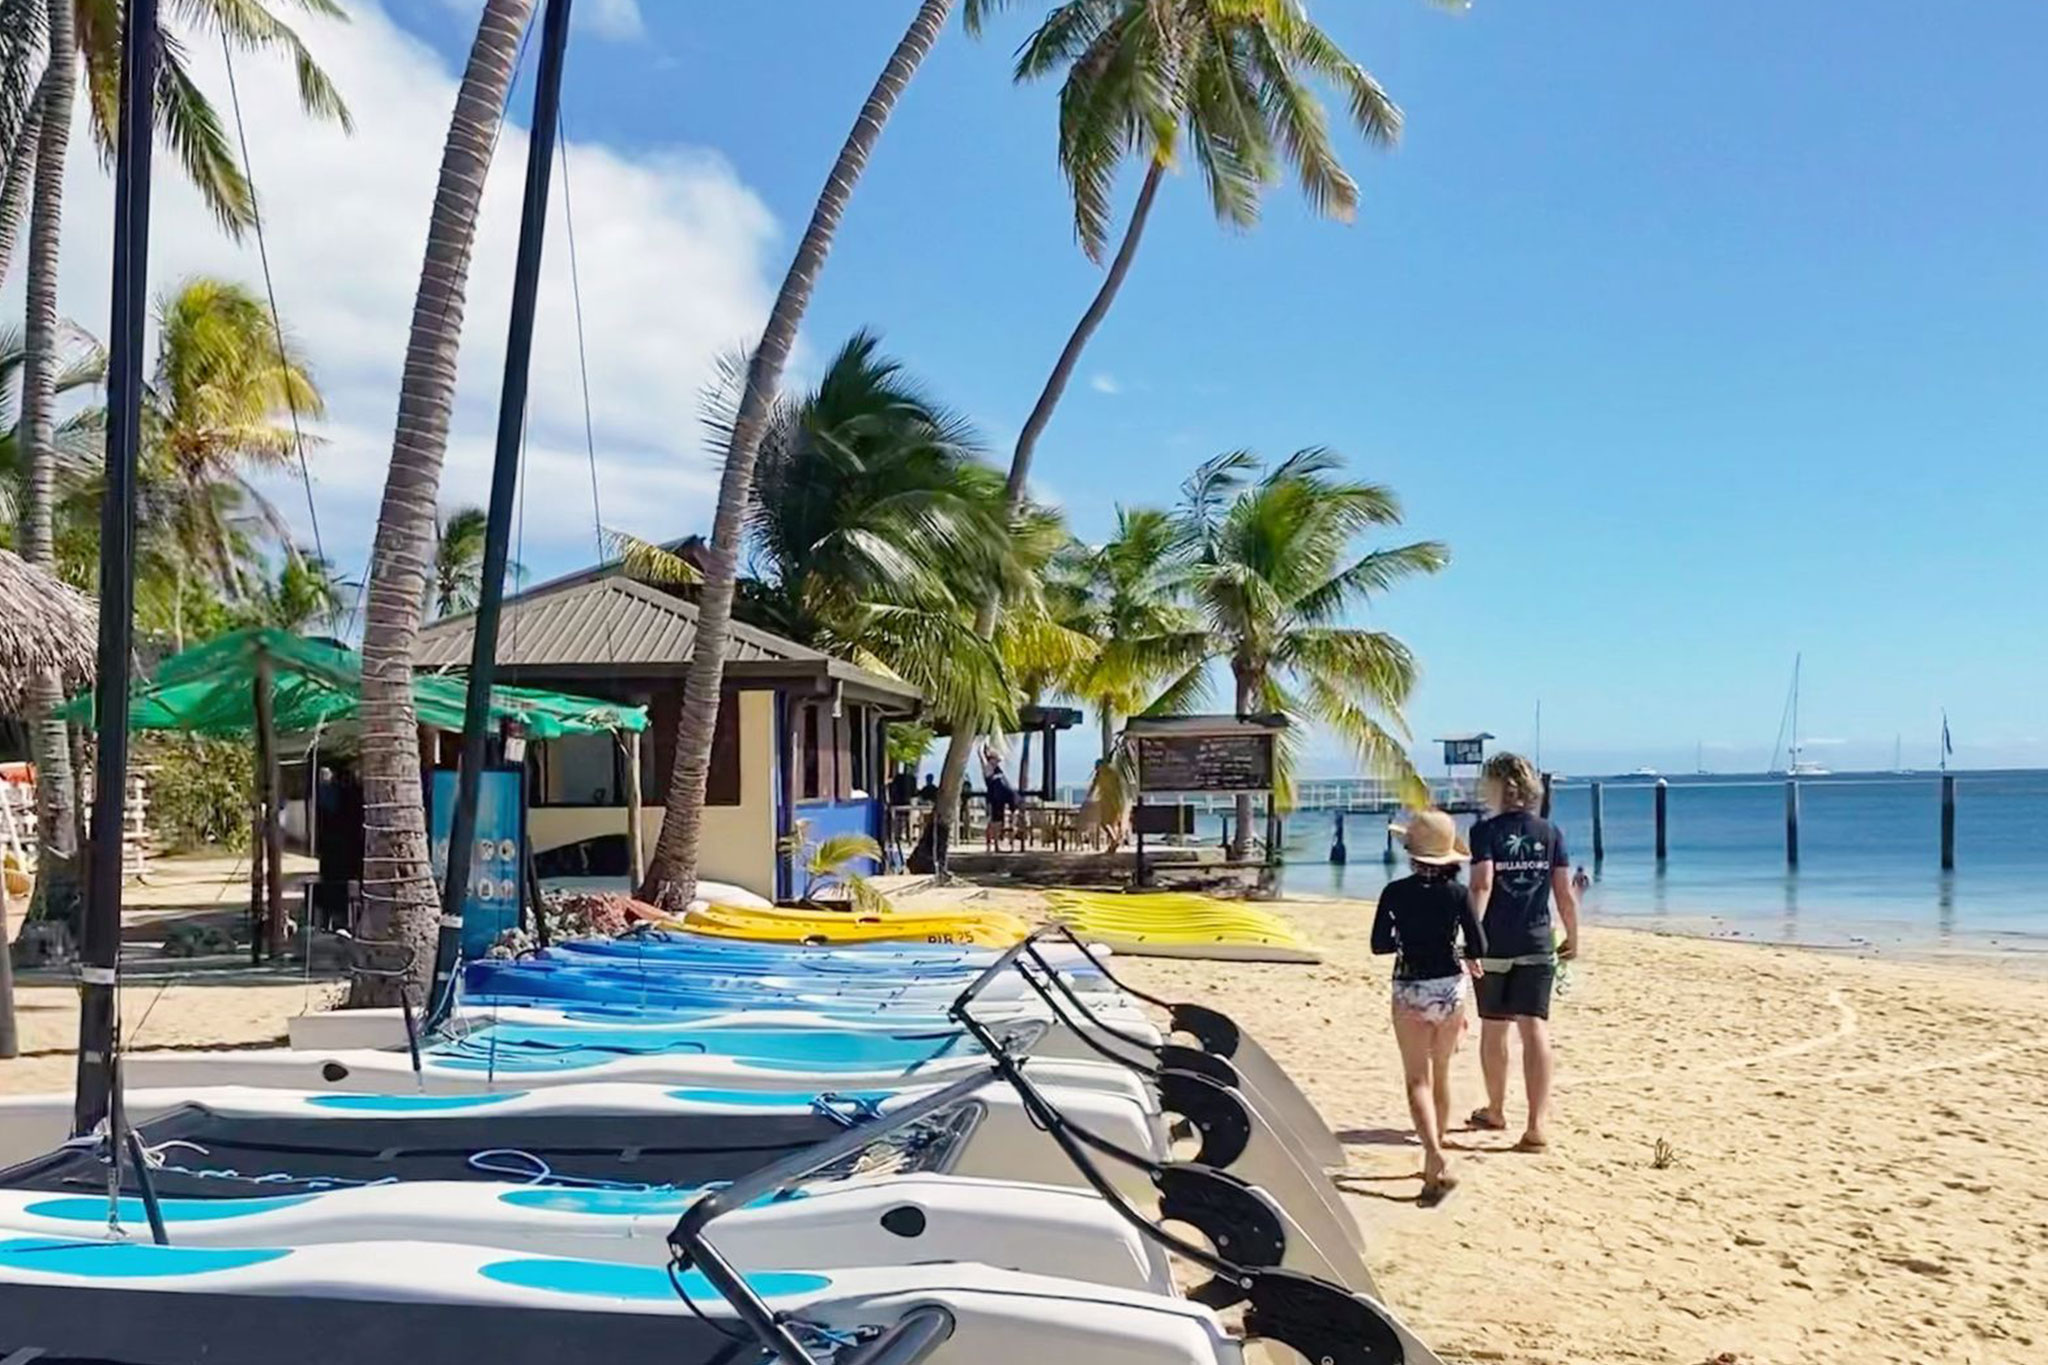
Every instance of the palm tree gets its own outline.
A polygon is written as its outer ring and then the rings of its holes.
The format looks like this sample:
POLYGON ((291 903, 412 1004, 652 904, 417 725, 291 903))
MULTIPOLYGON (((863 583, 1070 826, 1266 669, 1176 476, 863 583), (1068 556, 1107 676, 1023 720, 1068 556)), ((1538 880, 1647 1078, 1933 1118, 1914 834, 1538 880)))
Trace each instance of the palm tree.
POLYGON ((251 475, 290 467, 301 439, 294 427, 278 420, 292 414, 316 418, 324 413, 324 400, 297 351, 280 335, 264 302, 244 285, 196 276, 159 298, 156 310, 159 344, 156 368, 144 399, 147 456, 140 495, 150 513, 148 535, 171 541, 164 559, 173 575, 174 647, 183 648, 183 626, 177 615, 188 565, 204 566, 230 603, 250 597, 259 572, 252 568, 247 536, 237 532, 252 522, 268 530, 292 559, 297 556, 283 519, 251 480, 251 475))
POLYGON ((471 252, 476 233, 480 201, 533 0, 486 0, 457 96, 444 148, 403 372, 394 440, 370 561, 365 606, 361 753, 364 803, 366 937, 401 941, 413 954, 410 980, 358 976, 350 993, 351 1004, 391 1004, 409 987, 422 994, 431 969, 437 924, 437 899, 428 854, 410 663, 431 578, 438 489, 451 418, 471 252))
POLYGON ((431 580, 428 586, 431 610, 436 618, 473 610, 480 596, 488 515, 485 508, 466 506, 450 511, 437 526, 431 580))
MULTIPOLYGON (((1103 322, 1129 273, 1166 171, 1177 162, 1184 139, 1205 179, 1215 215, 1236 228, 1255 225, 1262 195, 1288 165, 1312 209, 1344 220, 1354 214, 1359 193, 1331 144, 1326 112, 1308 80, 1319 79, 1342 95, 1349 120, 1374 143, 1389 144, 1399 135, 1401 113, 1375 79, 1308 18, 1302 0, 1068 0, 1058 5, 1019 51, 1015 74, 1020 83, 1066 71, 1060 98, 1059 159, 1071 190, 1077 235, 1091 259, 1100 260, 1107 244, 1111 193, 1117 171, 1127 158, 1143 156, 1146 168, 1122 237, 1103 282, 1067 341, 1018 437, 1007 482, 1013 502, 1024 499, 1037 443, 1049 424, 1087 345, 1103 322)), ((946 755, 938 810, 955 810, 971 739, 956 735, 946 755)), ((973 33, 1011 0, 965 0, 963 17, 973 33)), ((986 634, 996 612, 990 603, 979 622, 986 634)))
POLYGON ((1181 601, 1176 527, 1172 517, 1163 510, 1118 507, 1116 533, 1100 547, 1082 547, 1068 569, 1080 598, 1078 628, 1104 644, 1094 659, 1071 682, 1069 691, 1095 709, 1100 727, 1100 758, 1111 758, 1118 719, 1147 708, 1159 684, 1188 661, 1167 655, 1161 643, 1184 639, 1198 624, 1193 612, 1181 601))
POLYGON ((0 284, 5 282, 28 201, 28 191, 34 170, 40 118, 37 94, 44 62, 47 20, 43 3, 0 3, 0 158, 4 158, 4 173, 0 173, 0 284))
MULTIPOLYGON (((119 86, 121 6, 101 0, 0 0, 8 9, 43 4, 46 59, 36 97, 33 178, 18 173, 0 179, 31 187, 22 416, 28 474, 21 535, 23 558, 42 567, 54 567, 55 425, 53 419, 59 337, 56 293, 65 176, 78 67, 84 65, 94 135, 103 152, 113 149, 119 86)), ((167 38, 159 47, 155 102, 165 141, 230 233, 238 233, 254 216, 254 196, 236 164, 220 120, 187 72, 179 45, 167 38)), ((33 680, 29 692, 38 783, 38 824, 50 874, 38 877, 36 913, 69 913, 76 898, 73 838, 75 804, 69 750, 63 725, 46 714, 62 701, 61 679, 44 674, 33 680)), ((350 126, 345 106, 297 35, 260 0, 191 0, 179 9, 187 20, 243 50, 282 52, 294 61, 303 109, 350 126)), ((342 18, 334 0, 292 0, 307 13, 342 18)), ((21 16, 15 14, 0 30, 20 32, 21 16)), ((20 211, 0 203, 0 224, 20 211)), ((28 151, 17 137, 16 158, 28 151)))
MULTIPOLYGON (((1162 713, 1185 709, 1206 695, 1211 661, 1228 664, 1236 714, 1284 714, 1291 723, 1281 742, 1278 801, 1283 807, 1291 801, 1293 752, 1306 725, 1321 724, 1349 743, 1366 766, 1421 793, 1406 751, 1402 711, 1416 679, 1415 661, 1407 646, 1390 634, 1343 624, 1348 614, 1411 575, 1436 573, 1450 561, 1447 547, 1433 540, 1370 550, 1353 558, 1354 545, 1361 534, 1401 524, 1399 501, 1385 486, 1341 479, 1342 458, 1323 447, 1300 451, 1252 483, 1260 462, 1248 452, 1231 452, 1203 464, 1185 486, 1173 526, 1187 593, 1200 620, 1193 630, 1155 637, 1142 653, 1183 664, 1151 709, 1162 713)), ((1239 797, 1232 856, 1243 857, 1250 826, 1251 797, 1239 797)))
MULTIPOLYGON (((25 345, 20 328, 0 325, 0 547, 15 548, 28 489, 19 412, 25 345)), ((67 504, 99 471, 104 435, 104 411, 96 406, 83 409, 56 425, 54 443, 57 459, 54 473, 55 515, 62 516, 67 504)), ((96 387, 104 381, 107 354, 96 340, 79 328, 66 326, 54 386, 56 396, 65 397, 96 387)), ((97 520, 92 521, 91 533, 97 537, 97 520)), ((93 584, 73 582, 73 586, 90 588, 93 584)))
POLYGON ((350 601, 358 585, 340 576, 334 566, 317 554, 296 551, 285 556, 279 564, 273 581, 262 584, 259 592, 243 613, 248 623, 265 626, 299 634, 316 625, 324 624, 331 630, 347 614, 350 601))
POLYGON ((954 0, 923 0, 867 98, 831 170, 770 313, 760 344, 753 352, 728 445, 711 539, 706 546, 697 635, 684 693, 666 815, 647 875, 647 886, 685 903, 694 893, 703 804, 739 568, 738 554, 750 505, 755 461, 775 404, 781 377, 816 281, 855 188, 901 94, 944 28, 954 0))

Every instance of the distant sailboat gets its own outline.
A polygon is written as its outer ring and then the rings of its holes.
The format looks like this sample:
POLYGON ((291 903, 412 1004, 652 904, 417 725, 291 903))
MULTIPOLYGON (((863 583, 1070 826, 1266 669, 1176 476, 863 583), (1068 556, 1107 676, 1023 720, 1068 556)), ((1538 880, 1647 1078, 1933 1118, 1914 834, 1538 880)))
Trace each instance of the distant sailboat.
POLYGON ((1789 699, 1789 729, 1781 732, 1781 739, 1789 735, 1788 761, 1784 774, 1791 777, 1813 777, 1829 775, 1829 770, 1820 764, 1803 759, 1799 725, 1799 703, 1803 655, 1796 654, 1789 699))
POLYGON ((1895 733, 1895 739, 1894 762, 1891 770, 1894 775, 1905 775, 1910 774, 1911 770, 1905 768, 1902 763, 1902 737, 1895 733))
POLYGON ((1696 775, 1707 775, 1707 770, 1704 765, 1704 750, 1703 741, 1696 743, 1696 775))

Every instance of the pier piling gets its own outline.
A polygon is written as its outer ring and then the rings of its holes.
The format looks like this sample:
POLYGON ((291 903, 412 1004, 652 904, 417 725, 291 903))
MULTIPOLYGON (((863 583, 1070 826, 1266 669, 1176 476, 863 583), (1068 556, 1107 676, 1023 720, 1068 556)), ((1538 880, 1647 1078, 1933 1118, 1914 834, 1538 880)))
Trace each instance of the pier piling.
POLYGON ((1590 796, 1592 827, 1592 856, 1596 867, 1604 860, 1604 788, 1602 782, 1591 783, 1590 796))
POLYGON ((1951 774, 1944 773, 1941 782, 1941 870, 1952 871, 1955 867, 1956 787, 1956 778, 1951 774))
POLYGON ((1655 854, 1656 862, 1661 866, 1667 860, 1668 800, 1668 781, 1660 777, 1655 784, 1654 798, 1655 854))
POLYGON ((1785 822, 1787 866, 1796 869, 1799 864, 1799 831, 1800 811, 1799 790, 1797 780, 1787 780, 1785 788, 1785 822))
POLYGON ((1546 771, 1541 774, 1542 792, 1541 798, 1540 815, 1542 819, 1550 819, 1552 814, 1554 775, 1546 771))

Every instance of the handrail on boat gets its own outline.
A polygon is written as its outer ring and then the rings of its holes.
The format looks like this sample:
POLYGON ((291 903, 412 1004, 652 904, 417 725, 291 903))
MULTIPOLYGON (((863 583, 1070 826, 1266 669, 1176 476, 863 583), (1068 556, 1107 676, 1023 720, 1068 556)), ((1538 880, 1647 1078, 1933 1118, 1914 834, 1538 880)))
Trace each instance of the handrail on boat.
MULTIPOLYGON (((760 1341, 791 1365, 818 1365, 788 1325, 774 1313, 709 1239, 705 1230, 713 1221, 783 1187, 813 1171, 872 1146, 878 1139, 911 1127, 970 1098, 998 1077, 993 1065, 870 1122, 849 1129, 695 1200, 668 1234, 668 1245, 680 1266, 698 1268, 760 1341)), ((948 1317, 944 1335, 932 1335, 932 1327, 910 1336, 869 1365, 909 1365, 941 1344, 952 1328, 948 1317)))

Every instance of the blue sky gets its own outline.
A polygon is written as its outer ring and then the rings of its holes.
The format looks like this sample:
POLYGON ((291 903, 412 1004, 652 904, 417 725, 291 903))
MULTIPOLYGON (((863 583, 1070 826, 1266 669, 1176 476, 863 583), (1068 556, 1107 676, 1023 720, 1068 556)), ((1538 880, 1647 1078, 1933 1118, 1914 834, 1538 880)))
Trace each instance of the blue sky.
MULTIPOLYGON (((2048 763, 2043 671, 2048 339, 2048 182, 2037 165, 2048 124, 2048 10, 2026 0, 1939 7, 1899 0, 1548 6, 1487 2, 1459 15, 1413 0, 1322 1, 1314 13, 1403 103, 1409 130, 1392 154, 1344 144, 1365 198, 1357 224, 1316 221, 1281 187, 1251 235, 1216 227, 1194 178, 1170 181, 1132 280, 1040 451, 1037 479, 1086 537, 1105 530, 1114 502, 1166 502, 1193 463, 1221 449, 1333 445, 1403 495, 1413 533, 1450 541, 1455 565, 1438 580, 1404 587, 1371 614, 1416 647, 1426 672, 1410 713, 1417 736, 1479 727, 1525 745, 1541 697, 1547 761, 1567 771, 1688 766, 1700 741, 1711 767, 1759 768, 1769 756, 1795 651, 1805 655, 1805 733, 1815 758, 1841 767, 1889 765, 1895 732, 1910 763, 1930 766, 1945 704, 1965 763, 2048 763)), ((602 445, 633 530, 687 532, 708 523, 710 465, 687 425, 708 354, 747 339, 846 127, 912 5, 822 0, 723 5, 585 0, 566 93, 580 230, 587 275, 636 270, 587 300, 601 408, 631 370, 645 403, 599 413, 602 445), (635 239, 634 213, 688 227, 635 239), (636 306, 689 333, 668 348, 636 306)), ((1098 275, 1075 246, 1053 155, 1053 91, 1010 86, 1008 58, 1037 7, 1022 4, 979 46, 950 31, 904 100, 843 228, 805 328, 809 362, 864 324, 985 432, 1001 458, 1098 275)), ((366 378, 356 441, 338 436, 321 481, 340 558, 359 555, 389 435, 388 395, 366 378)), ((463 386, 472 429, 487 435, 505 283, 480 263, 463 386)), ((589 510, 541 490, 529 506, 529 567, 544 574, 588 560, 589 510)), ((389 18, 451 74, 467 44, 474 2, 388 0, 389 18)), ((533 423, 567 489, 583 450, 573 389, 539 385, 533 423)), ((440 126, 416 127, 392 208, 416 240, 423 229, 440 126)), ((418 250, 381 252, 377 287, 409 299, 418 250)), ((497 233, 507 237, 524 144, 499 157, 497 233)), ((316 188, 271 187, 274 215, 323 213, 316 188)), ((279 268, 287 316, 321 270, 288 261, 279 268)), ((541 365, 573 365, 573 333, 544 328, 541 365)), ((354 38, 372 55, 384 15, 371 10, 354 38)))
MULTIPOLYGON (((1403 145, 1390 155, 1347 144, 1366 198, 1356 225, 1316 221, 1282 188, 1252 235, 1218 229, 1191 177, 1171 183, 1124 298, 1043 447, 1037 476, 1085 536, 1102 532, 1114 501, 1163 501, 1195 460, 1223 448, 1332 444, 1403 493, 1414 532, 1451 541, 1456 563, 1438 582, 1404 588, 1375 613, 1417 647, 1427 672, 1411 716, 1418 734, 1482 726, 1525 744, 1542 697, 1548 757, 1561 766, 1681 766, 1704 741, 1711 766, 1761 766, 1775 734, 1794 651, 1806 652, 1805 734, 1822 761, 1888 763, 1894 733, 1907 734, 1909 762, 1929 762, 1944 703, 1971 762, 2048 759, 2043 664, 2048 387, 2048 186, 2036 164, 2048 113, 2036 59, 2048 46, 2048 10, 2016 0, 1943 8, 1892 0, 1783 7, 1686 1, 1649 6, 1479 5, 1463 15, 1396 0, 1316 5, 1317 16, 1388 85, 1409 115, 1403 145)), ((849 216, 806 329, 820 350, 866 324, 1005 448, 1097 276, 1074 246, 1052 154, 1052 91, 1009 86, 1006 63, 1034 8, 1023 4, 986 42, 951 33, 911 89, 849 216)), ((908 6, 787 0, 773 5, 649 5, 639 41, 578 44, 568 99, 577 134, 610 142, 687 142, 720 151, 787 229, 797 222, 908 6)))

